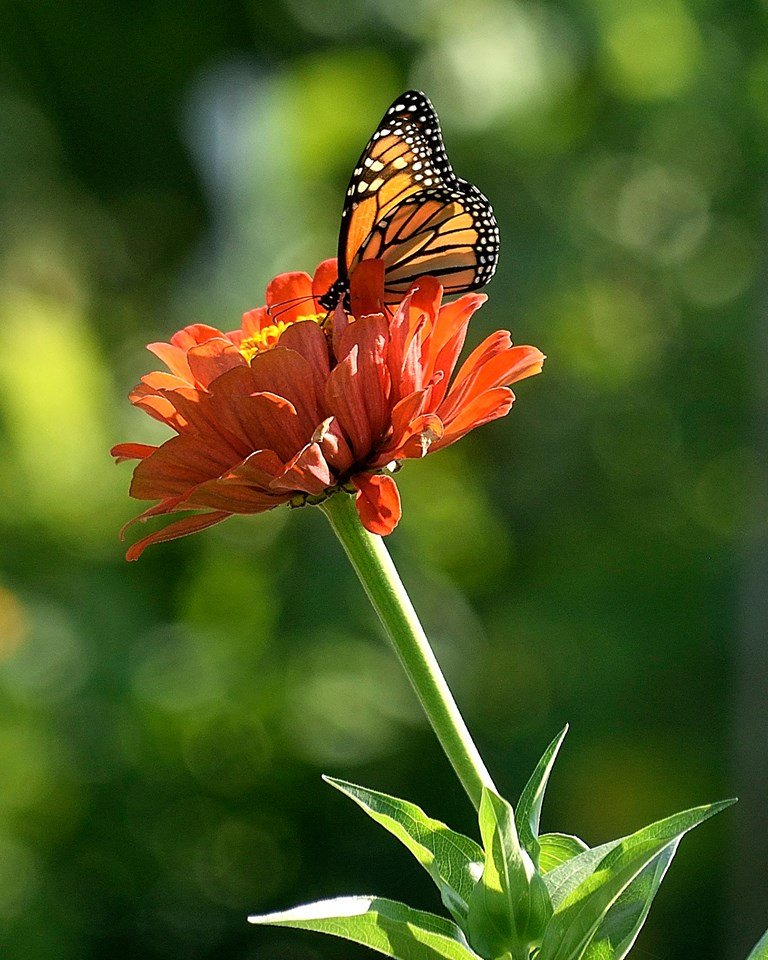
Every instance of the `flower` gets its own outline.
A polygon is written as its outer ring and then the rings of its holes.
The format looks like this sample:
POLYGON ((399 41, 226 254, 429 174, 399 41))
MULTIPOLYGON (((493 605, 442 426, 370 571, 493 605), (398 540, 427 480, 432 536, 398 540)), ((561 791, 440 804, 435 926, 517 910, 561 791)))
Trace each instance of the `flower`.
POLYGON ((384 536, 392 531, 401 517, 400 498, 391 472, 403 460, 422 457, 455 442, 475 427, 507 414, 514 400, 510 384, 539 372, 545 356, 533 346, 513 346, 508 331, 498 331, 483 340, 452 377, 473 312, 487 299, 483 294, 468 294, 444 304, 438 280, 427 275, 414 284, 392 315, 382 312, 384 267, 382 261, 363 261, 352 276, 349 312, 340 305, 329 317, 317 302, 336 277, 335 261, 322 262, 312 279, 304 272, 278 275, 267 287, 266 306, 244 313, 240 330, 228 333, 200 324, 185 327, 168 342, 148 345, 170 371, 148 373, 130 395, 132 403, 175 430, 175 435, 159 446, 131 443, 119 444, 111 451, 118 460, 137 459, 130 490, 134 499, 159 501, 134 519, 139 520, 186 511, 197 511, 132 545, 126 556, 135 560, 149 544, 170 540, 217 524, 233 514, 256 514, 285 503, 295 506, 319 503, 338 490, 354 493, 360 520, 370 532, 384 536))

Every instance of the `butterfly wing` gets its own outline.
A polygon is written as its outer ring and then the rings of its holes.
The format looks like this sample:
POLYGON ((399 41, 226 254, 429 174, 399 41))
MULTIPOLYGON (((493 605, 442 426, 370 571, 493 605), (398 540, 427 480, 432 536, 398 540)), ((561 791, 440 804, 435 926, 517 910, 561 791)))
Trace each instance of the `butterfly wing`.
POLYGON ((392 103, 356 165, 347 192, 341 223, 338 254, 339 278, 335 294, 345 294, 351 273, 362 259, 382 258, 385 265, 385 300, 397 303, 416 277, 429 273, 442 279, 446 292, 457 293, 481 287, 493 276, 498 258, 498 229, 489 202, 477 188, 454 175, 443 144, 438 118, 428 98, 420 92, 408 91, 392 103))

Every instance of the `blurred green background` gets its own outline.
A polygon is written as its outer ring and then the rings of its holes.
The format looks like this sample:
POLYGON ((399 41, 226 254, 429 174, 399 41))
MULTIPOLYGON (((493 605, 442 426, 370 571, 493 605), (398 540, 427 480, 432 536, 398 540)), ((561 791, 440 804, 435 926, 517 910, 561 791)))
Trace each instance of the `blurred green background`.
POLYGON ((128 389, 155 364, 143 345, 195 320, 233 329, 276 271, 305 268, 334 253, 343 190, 355 159, 391 99, 410 85, 425 90, 438 108, 454 167, 491 197, 503 232, 500 268, 470 335, 472 344, 500 325, 549 354, 545 375, 520 385, 513 415, 399 475, 406 516, 389 543, 498 785, 514 800, 542 749, 567 719, 573 724, 545 808, 544 825, 601 842, 686 806, 739 793, 742 803, 685 840, 634 955, 681 960, 743 956, 768 921, 767 560, 764 540, 767 348, 761 273, 768 96, 767 4, 704 0, 509 2, 505 0, 286 0, 279 2, 5 0, 0 9, 0 942, 13 960, 115 957, 328 960, 369 956, 362 948, 295 932, 249 928, 245 915, 328 895, 373 892, 439 910, 437 894, 404 850, 319 779, 323 771, 410 798, 474 836, 473 817, 319 511, 279 511, 151 550, 139 564, 126 565, 116 529, 137 510, 127 495, 130 468, 112 466, 107 451, 117 440, 161 440, 165 432, 124 400, 128 389))

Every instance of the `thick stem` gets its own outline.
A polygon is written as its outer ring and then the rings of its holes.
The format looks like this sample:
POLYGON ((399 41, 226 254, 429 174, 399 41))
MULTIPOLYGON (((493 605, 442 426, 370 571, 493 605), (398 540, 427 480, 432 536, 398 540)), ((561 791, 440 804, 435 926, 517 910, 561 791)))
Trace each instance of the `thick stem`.
POLYGON ((371 602, 379 617, 420 700, 432 727, 463 786, 475 807, 479 808, 483 785, 495 791, 494 784, 470 735, 391 558, 381 538, 368 532, 359 520, 353 498, 345 494, 337 494, 320 505, 343 546, 371 602))

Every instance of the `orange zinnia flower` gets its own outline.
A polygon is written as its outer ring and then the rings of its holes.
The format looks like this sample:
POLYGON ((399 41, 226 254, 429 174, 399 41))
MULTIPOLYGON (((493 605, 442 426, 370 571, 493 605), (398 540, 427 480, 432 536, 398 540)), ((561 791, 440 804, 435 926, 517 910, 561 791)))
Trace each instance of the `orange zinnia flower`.
POLYGON ((515 398, 508 385, 540 371, 545 356, 532 346, 513 346, 508 331, 498 331, 479 344, 451 380, 472 313, 487 299, 484 294, 469 294, 443 305, 441 284, 429 275, 418 280, 392 315, 382 313, 383 263, 363 260, 352 278, 349 313, 341 305, 328 317, 317 301, 335 279, 335 261, 325 261, 312 278, 301 272, 277 276, 267 287, 266 306, 244 313, 241 329, 228 334, 201 324, 185 327, 168 342, 148 345, 171 371, 148 373, 129 396, 134 404, 174 429, 177 434, 158 447, 134 443, 119 444, 111 451, 118 460, 137 459, 130 492, 136 499, 161 501, 138 516, 137 520, 184 511, 198 511, 137 542, 126 555, 136 560, 146 546, 196 532, 236 514, 258 513, 286 503, 296 506, 317 503, 338 490, 354 491, 360 520, 369 531, 382 536, 393 531, 401 515, 400 499, 391 471, 400 462, 450 445, 475 427, 507 414, 515 398))

